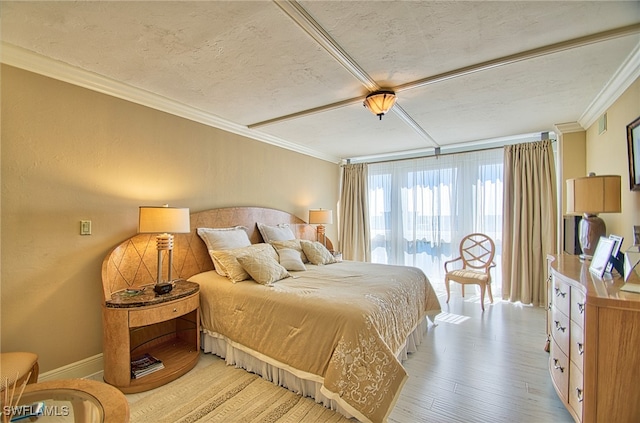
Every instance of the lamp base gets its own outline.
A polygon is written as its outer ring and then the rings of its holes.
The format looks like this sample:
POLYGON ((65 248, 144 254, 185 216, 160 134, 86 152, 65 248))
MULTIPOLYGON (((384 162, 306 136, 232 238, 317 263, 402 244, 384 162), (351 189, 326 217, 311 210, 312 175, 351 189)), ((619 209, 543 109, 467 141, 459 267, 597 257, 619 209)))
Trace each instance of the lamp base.
POLYGON ((596 215, 585 213, 578 226, 580 244, 582 251, 580 258, 586 260, 590 260, 593 256, 600 238, 601 237, 606 235, 606 226, 604 221, 596 215))
POLYGON ((154 291, 159 295, 167 294, 171 291, 173 287, 172 283, 157 283, 154 287, 154 291))

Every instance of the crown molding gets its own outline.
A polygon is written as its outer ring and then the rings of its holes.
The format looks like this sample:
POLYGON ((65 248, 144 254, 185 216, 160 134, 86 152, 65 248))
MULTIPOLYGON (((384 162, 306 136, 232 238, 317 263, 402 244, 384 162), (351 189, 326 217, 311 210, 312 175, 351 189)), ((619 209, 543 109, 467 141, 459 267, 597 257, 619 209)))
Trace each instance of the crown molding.
POLYGON ((570 133, 585 131, 585 128, 582 127, 580 123, 576 122, 568 122, 564 123, 554 124, 556 130, 560 135, 570 133))
POLYGON ((579 124, 586 129, 596 122, 601 115, 606 112, 609 107, 637 80, 640 75, 640 43, 638 43, 632 52, 621 65, 616 72, 595 98, 578 120, 579 124))
POLYGON ((29 50, 5 42, 1 42, 0 51, 0 62, 4 64, 25 70, 104 94, 187 119, 245 137, 336 164, 340 162, 340 158, 325 154, 249 128, 226 120, 207 112, 164 97, 76 67, 63 62, 46 57, 29 50))

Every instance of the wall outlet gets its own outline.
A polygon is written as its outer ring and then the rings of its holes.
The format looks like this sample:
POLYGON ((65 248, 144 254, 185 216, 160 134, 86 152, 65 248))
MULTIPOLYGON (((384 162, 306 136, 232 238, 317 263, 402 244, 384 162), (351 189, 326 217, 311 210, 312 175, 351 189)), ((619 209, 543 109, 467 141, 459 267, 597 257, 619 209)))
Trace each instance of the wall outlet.
POLYGON ((81 220, 80 223, 80 235, 91 235, 91 221, 89 220, 81 220))

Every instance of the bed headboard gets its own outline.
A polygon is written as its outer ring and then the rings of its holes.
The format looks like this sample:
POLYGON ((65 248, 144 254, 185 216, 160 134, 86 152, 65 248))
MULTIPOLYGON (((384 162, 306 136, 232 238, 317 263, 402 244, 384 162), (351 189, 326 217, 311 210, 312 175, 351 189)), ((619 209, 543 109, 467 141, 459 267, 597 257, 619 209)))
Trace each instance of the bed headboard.
MULTIPOLYGON (((245 226, 252 243, 264 242, 256 226, 258 222, 270 225, 288 223, 298 239, 316 240, 316 227, 289 213, 275 209, 256 207, 233 207, 207 210, 190 214, 190 234, 174 234, 173 264, 172 277, 187 279, 195 274, 214 269, 205 244, 195 231, 198 227, 220 228, 238 226, 245 226)), ((105 300, 111 299, 111 294, 122 289, 139 287, 154 283, 157 270, 157 254, 155 234, 138 234, 124 241, 113 248, 104 259, 102 267, 102 281, 105 300)), ((332 243, 327 239, 327 249, 333 250, 332 243)))

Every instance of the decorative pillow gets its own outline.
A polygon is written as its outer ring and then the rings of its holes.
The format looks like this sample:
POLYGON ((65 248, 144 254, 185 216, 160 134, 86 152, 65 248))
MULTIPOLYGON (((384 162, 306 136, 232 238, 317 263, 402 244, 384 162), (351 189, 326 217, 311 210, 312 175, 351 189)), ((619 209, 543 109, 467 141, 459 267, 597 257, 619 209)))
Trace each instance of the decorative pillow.
POLYGON ((278 252, 281 249, 293 249, 299 252, 303 263, 307 263, 309 261, 302 249, 301 240, 297 239, 292 240, 278 241, 274 241, 270 243, 278 252))
POLYGON ((234 283, 244 280, 249 279, 250 275, 246 272, 241 264, 237 261, 237 256, 242 255, 252 255, 261 254, 269 256, 277 262, 277 254, 272 246, 264 243, 260 243, 241 248, 225 250, 216 250, 210 251, 211 256, 218 262, 221 271, 234 283))
POLYGON ((322 243, 315 241, 300 240, 303 251, 309 260, 312 264, 320 265, 327 264, 336 263, 336 259, 322 243))
POLYGON ((215 257, 212 255, 212 251, 232 249, 250 246, 251 244, 245 227, 239 226, 228 228, 197 228, 197 233, 205 243, 213 261, 215 270, 222 276, 227 276, 215 257))
POLYGON ((302 261, 300 252, 294 249, 282 248, 277 251, 278 255, 280 264, 287 270, 294 271, 303 271, 307 269, 302 261))
POLYGON ((271 285, 272 283, 290 276, 286 269, 281 265, 273 257, 266 253, 261 253, 255 254, 245 253, 237 256, 237 261, 241 264, 243 268, 255 282, 265 285, 271 285))
POLYGON ((276 226, 271 226, 260 223, 257 223, 257 227, 261 234, 264 242, 268 243, 273 241, 277 241, 292 240, 296 238, 292 231, 288 224, 280 224, 276 226))

